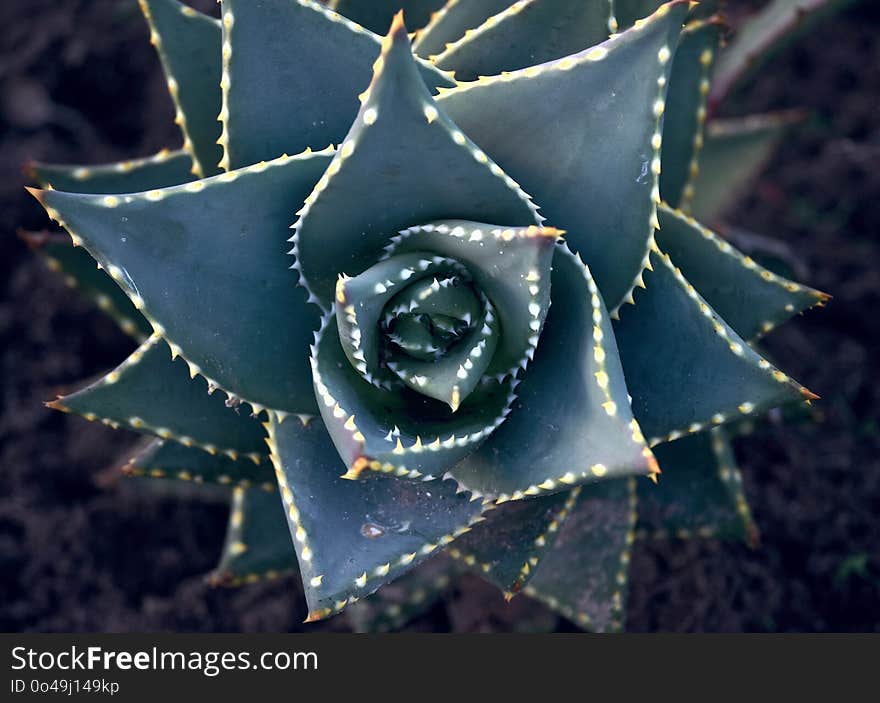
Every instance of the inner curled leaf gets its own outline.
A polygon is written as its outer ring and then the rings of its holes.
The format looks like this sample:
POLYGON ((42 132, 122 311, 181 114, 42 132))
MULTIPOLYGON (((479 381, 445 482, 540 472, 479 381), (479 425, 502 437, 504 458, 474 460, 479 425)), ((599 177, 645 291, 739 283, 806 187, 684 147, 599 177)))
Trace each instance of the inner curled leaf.
POLYGON ((491 361, 498 343, 500 328, 495 308, 475 282, 467 267, 455 259, 420 250, 386 259, 353 279, 340 275, 336 295, 336 312, 341 344, 351 364, 365 380, 381 387, 400 382, 421 394, 448 404, 454 413, 479 382, 491 361))

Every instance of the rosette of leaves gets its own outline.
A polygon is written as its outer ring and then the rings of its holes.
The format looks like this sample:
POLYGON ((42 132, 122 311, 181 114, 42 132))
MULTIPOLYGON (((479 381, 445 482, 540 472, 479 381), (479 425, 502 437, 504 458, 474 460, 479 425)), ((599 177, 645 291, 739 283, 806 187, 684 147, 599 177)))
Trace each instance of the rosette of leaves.
MULTIPOLYGON (((621 628, 630 552, 637 531, 750 538, 754 533, 723 427, 780 405, 815 397, 752 349, 752 340, 826 296, 769 272, 677 208, 702 142, 709 74, 722 32, 718 19, 689 3, 548 0, 459 2, 340 0, 329 7, 304 0, 223 0, 219 21, 172 0, 142 0, 184 137, 183 149, 140 161, 97 167, 34 166, 45 189, 31 191, 70 235, 73 248, 50 234, 32 242, 143 343, 108 375, 49 405, 151 436, 126 467, 129 474, 234 486, 226 549, 215 579, 229 584, 299 571, 312 621, 334 615, 442 551, 497 584, 509 597, 522 590, 587 628, 621 628), (399 6, 422 26, 411 41, 399 6)), ((400 622, 406 606, 431 599, 417 572, 406 576, 424 597, 390 603, 386 623, 400 622)))

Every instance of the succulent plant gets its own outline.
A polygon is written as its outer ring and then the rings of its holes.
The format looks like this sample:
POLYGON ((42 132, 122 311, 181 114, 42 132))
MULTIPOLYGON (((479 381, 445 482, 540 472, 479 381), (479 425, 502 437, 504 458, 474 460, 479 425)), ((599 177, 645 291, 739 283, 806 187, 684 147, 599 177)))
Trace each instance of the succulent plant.
MULTIPOLYGON (((584 627, 601 630, 622 628, 631 547, 637 535, 757 537, 726 436, 728 426, 782 404, 808 402, 814 396, 752 348, 759 336, 827 296, 763 268, 687 214, 692 205, 713 216, 729 196, 724 183, 746 146, 722 149, 732 133, 751 146, 756 122, 704 136, 712 67, 723 32, 713 4, 627 0, 338 0, 326 6, 305 0, 223 0, 219 22, 173 0, 140 0, 175 103, 185 146, 148 159, 100 167, 34 166, 37 199, 70 236, 73 246, 53 234, 30 238, 33 244, 141 343, 118 368, 49 406, 150 436, 125 468, 132 475, 227 485, 233 488, 231 518, 217 582, 243 583, 299 571, 312 621, 333 615, 405 574, 421 597, 398 600, 379 610, 387 627, 450 581, 432 561, 429 587, 415 567, 445 550, 456 570, 475 570, 511 596, 523 590, 584 627), (400 6, 419 28, 411 44, 400 6), (701 170, 700 155, 723 165, 701 170)), ((747 176, 766 152, 765 139, 741 170, 747 176)))

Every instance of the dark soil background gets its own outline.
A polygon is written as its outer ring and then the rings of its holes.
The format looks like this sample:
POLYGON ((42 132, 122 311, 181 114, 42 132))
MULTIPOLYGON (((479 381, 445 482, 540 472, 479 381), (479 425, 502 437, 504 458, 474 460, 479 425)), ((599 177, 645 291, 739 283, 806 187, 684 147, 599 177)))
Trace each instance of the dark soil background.
MULTIPOLYGON (((21 165, 26 159, 95 163, 148 154, 180 143, 161 72, 134 0, 4 0, 0 5, 0 287, 0 388, 0 631, 260 631, 301 629, 305 611, 295 578, 237 589, 209 588, 202 576, 216 564, 226 524, 226 507, 164 496, 130 481, 106 481, 107 473, 134 438, 42 407, 61 387, 115 365, 133 346, 113 325, 46 270, 14 235, 17 226, 38 230, 47 224, 41 209, 24 192, 21 165)), ((780 365, 821 395, 815 423, 776 422, 737 442, 747 489, 763 539, 760 550, 714 542, 670 542, 640 546, 634 559, 628 626, 632 631, 880 631, 880 404, 880 272, 880 3, 866 0, 827 21, 793 49, 772 62, 729 113, 806 106, 813 116, 793 133, 744 202, 729 216, 743 231, 773 238, 805 282, 835 295, 826 309, 809 313, 771 335, 766 346, 780 365)), ((527 627, 573 629, 522 596, 509 605, 473 577, 411 627, 421 630, 492 631, 527 627)), ((731 2, 731 17, 763 2, 731 2)), ((311 629, 346 629, 344 617, 311 629)), ((216 12, 213 0, 193 4, 216 12)))

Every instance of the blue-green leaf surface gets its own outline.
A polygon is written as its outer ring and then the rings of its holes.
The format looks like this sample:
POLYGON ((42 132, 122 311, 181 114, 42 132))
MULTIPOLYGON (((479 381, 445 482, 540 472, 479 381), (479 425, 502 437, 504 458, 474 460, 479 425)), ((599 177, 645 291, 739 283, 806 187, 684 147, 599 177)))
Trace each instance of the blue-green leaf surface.
POLYGON ((502 76, 465 84, 442 94, 437 104, 506 172, 535 198, 549 224, 567 230, 567 244, 588 262, 608 307, 613 310, 626 298, 644 265, 655 225, 655 210, 659 200, 660 146, 666 84, 687 3, 674 2, 665 5, 640 27, 630 29, 602 44, 569 57, 502 76))
POLYGON ((390 239, 403 229, 441 219, 463 219, 503 226, 530 225, 538 221, 533 204, 523 192, 438 109, 418 73, 404 25, 398 21, 383 44, 383 51, 360 112, 323 178, 307 200, 295 229, 293 254, 310 291, 328 308, 340 274, 357 275, 376 263, 390 239))
MULTIPOLYGON (((223 134, 221 139, 226 149, 223 166, 233 169, 311 148, 320 149, 343 139, 358 111, 358 96, 370 83, 371 67, 380 53, 380 38, 366 29, 312 0, 223 0, 223 134)), ((452 85, 452 81, 427 63, 420 63, 420 72, 430 89, 452 85)))
POLYGON ((566 490, 577 484, 634 474, 647 474, 657 468, 632 413, 610 320, 594 282, 584 264, 559 245, 555 253, 551 287, 552 303, 544 330, 534 358, 523 377, 509 415, 481 447, 449 471, 467 489, 502 501, 566 490))
POLYGON ((635 304, 624 306, 614 327, 635 415, 651 445, 762 412, 772 407, 816 397, 756 353, 703 299, 666 254, 657 250, 651 253, 651 269, 644 273, 644 288, 636 289, 635 304))
POLYGON ((280 424, 273 413, 269 427, 273 462, 298 556, 311 620, 320 619, 335 613, 413 568, 465 532, 480 519, 484 509, 479 503, 457 494, 451 482, 418 482, 378 476, 365 481, 348 481, 338 478, 344 467, 321 421, 316 418, 305 425, 293 416, 280 424))
POLYGON ((329 162, 328 152, 302 154, 180 186, 138 194, 114 196, 81 195, 49 190, 35 193, 51 216, 59 219, 119 283, 162 336, 166 337, 190 364, 191 369, 232 394, 255 405, 291 412, 314 413, 315 404, 308 367, 308 348, 319 322, 318 308, 307 303, 307 297, 288 268, 289 260, 285 255, 289 221, 329 162))
POLYGON ((257 463, 265 452, 263 428, 244 408, 229 407, 223 394, 219 392, 210 395, 203 379, 190 377, 186 362, 179 358, 172 360, 168 345, 155 334, 147 340, 118 367, 95 382, 50 404, 54 408, 82 415, 90 420, 98 420, 174 440, 186 446, 198 447, 212 454, 223 453, 231 458, 248 457, 257 463))
POLYGON ((668 253, 690 283, 695 286, 707 303, 744 339, 752 340, 807 309, 824 303, 829 298, 826 294, 779 276, 738 251, 728 242, 683 213, 662 205, 659 211, 661 227, 657 235, 658 242, 663 251, 668 253))
POLYGON ((219 172, 218 164, 223 153, 216 142, 222 130, 218 120, 221 104, 221 31, 219 22, 176 0, 139 0, 142 10, 150 25, 151 39, 159 54, 167 79, 169 91, 176 107, 176 122, 184 134, 184 149, 194 157, 193 173, 198 176, 210 176, 219 172))
POLYGON ((485 22, 446 47, 431 60, 442 69, 454 71, 457 81, 472 81, 481 76, 490 76, 539 64, 573 54, 608 39, 611 29, 611 3, 607 0, 528 0, 514 3, 507 9, 489 18, 485 22))

